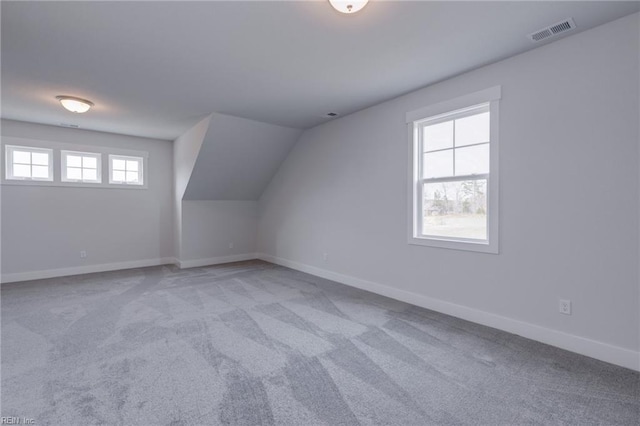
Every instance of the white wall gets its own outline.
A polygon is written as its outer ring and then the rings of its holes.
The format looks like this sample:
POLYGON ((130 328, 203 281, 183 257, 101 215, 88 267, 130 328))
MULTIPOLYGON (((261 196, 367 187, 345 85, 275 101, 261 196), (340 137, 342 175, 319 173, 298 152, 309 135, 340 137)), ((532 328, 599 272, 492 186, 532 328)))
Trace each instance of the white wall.
POLYGON ((629 367, 638 369, 639 323, 638 254, 639 193, 638 172, 639 116, 638 13, 460 76, 311 129, 303 135, 260 200, 258 249, 268 259, 517 333, 629 367), (501 254, 494 255, 408 245, 406 239, 407 132, 404 120, 406 112, 499 84, 503 95, 500 107, 501 254), (558 298, 572 299, 573 316, 558 314, 558 298), (322 253, 329 253, 324 263, 322 253))
POLYGON ((182 201, 182 255, 180 259, 181 267, 201 266, 229 261, 233 261, 254 258, 257 227, 257 201, 186 201, 182 201))
POLYGON ((177 259, 181 259, 182 245, 182 200, 190 179, 204 139, 207 133, 212 116, 210 115, 200 121, 173 142, 173 212, 174 220, 173 227, 174 249, 174 254, 177 259))
POLYGON ((78 273, 96 270, 162 263, 173 256, 172 215, 172 147, 170 141, 158 140, 4 120, 2 124, 2 136, 88 146, 97 146, 148 152, 148 189, 93 188, 45 186, 1 185, 2 272, 3 281, 78 273), (87 251, 87 258, 80 259, 80 250, 87 251))

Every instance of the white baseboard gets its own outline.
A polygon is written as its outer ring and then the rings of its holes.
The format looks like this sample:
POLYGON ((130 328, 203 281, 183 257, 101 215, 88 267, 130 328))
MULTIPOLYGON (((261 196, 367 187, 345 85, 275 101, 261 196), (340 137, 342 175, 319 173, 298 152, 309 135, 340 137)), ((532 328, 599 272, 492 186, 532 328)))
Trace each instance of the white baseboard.
POLYGON ((249 253, 245 254, 241 254, 217 257, 212 258, 189 260, 177 260, 176 263, 181 269, 188 268, 207 266, 242 261, 253 260, 258 258, 256 253, 249 253))
POLYGON ((83 274, 146 267, 170 264, 176 264, 176 258, 158 258, 156 259, 149 259, 102 264, 91 265, 35 271, 1 274, 1 282, 4 283, 16 282, 59 277, 83 274))
POLYGON ((257 258, 269 262, 307 273, 414 305, 508 332, 570 351, 634 370, 640 371, 640 352, 616 346, 510 318, 429 297, 412 292, 365 280, 341 274, 335 272, 258 252, 257 258))

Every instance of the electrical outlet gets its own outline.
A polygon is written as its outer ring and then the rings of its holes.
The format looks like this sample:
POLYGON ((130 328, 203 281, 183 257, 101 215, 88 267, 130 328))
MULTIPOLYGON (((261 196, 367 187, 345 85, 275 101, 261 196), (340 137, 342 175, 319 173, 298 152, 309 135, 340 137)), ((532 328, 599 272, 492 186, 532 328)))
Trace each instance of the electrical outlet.
POLYGON ((571 315, 571 301, 567 299, 560 299, 559 302, 559 313, 567 315, 571 315))
POLYGON ((323 261, 326 262, 328 261, 328 253, 324 252, 326 253, 323 253, 323 261))
POLYGON ((235 248, 234 247, 234 243, 232 242, 231 242, 228 244, 228 248, 231 249, 235 248))
POLYGON ((83 251, 80 251, 80 258, 86 258, 87 256, 87 252, 85 250, 81 250, 83 251))

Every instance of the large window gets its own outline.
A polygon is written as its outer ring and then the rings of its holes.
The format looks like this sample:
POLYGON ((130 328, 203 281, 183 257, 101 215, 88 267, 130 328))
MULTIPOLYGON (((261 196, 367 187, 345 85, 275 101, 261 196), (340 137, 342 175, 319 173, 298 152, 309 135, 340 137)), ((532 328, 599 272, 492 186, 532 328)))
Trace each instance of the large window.
POLYGON ((62 182, 74 182, 97 183, 101 183, 101 154, 97 153, 93 153, 70 151, 63 150, 61 153, 62 182))
POLYGON ((144 185, 144 176, 143 172, 144 158, 140 157, 116 155, 109 155, 109 165, 110 178, 109 182, 112 184, 139 185, 144 185))
POLYGON ((5 179, 11 180, 53 181, 53 176, 52 159, 53 153, 52 149, 6 145, 5 152, 5 179))
POLYGON ((410 224, 409 242, 415 244, 497 253, 498 249, 497 218, 498 195, 497 162, 497 121, 499 88, 494 88, 407 114, 411 135, 410 224))

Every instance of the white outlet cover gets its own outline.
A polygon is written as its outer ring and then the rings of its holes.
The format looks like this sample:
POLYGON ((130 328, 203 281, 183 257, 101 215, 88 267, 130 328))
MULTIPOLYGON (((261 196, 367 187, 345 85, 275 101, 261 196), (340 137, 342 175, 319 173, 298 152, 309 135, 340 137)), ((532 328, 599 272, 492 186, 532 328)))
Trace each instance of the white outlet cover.
POLYGON ((567 299, 560 299, 559 302, 559 312, 566 315, 571 315, 571 301, 567 299))

